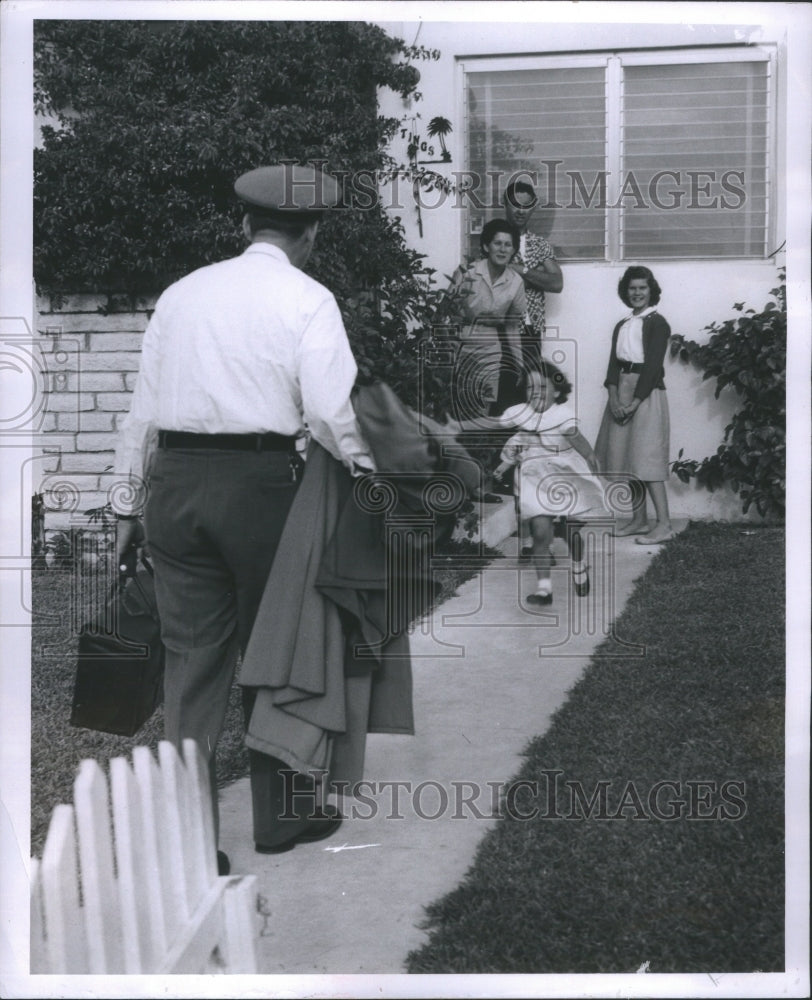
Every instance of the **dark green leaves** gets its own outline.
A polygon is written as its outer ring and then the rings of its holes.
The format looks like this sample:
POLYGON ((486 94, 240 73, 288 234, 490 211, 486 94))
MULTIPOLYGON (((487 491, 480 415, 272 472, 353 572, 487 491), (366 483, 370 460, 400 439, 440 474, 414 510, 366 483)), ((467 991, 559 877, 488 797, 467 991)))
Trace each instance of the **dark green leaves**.
MULTIPOLYGON (((384 144, 399 122, 378 116, 376 90, 386 86, 405 97, 413 92, 419 74, 410 64, 396 61, 404 45, 375 26, 359 22, 208 21, 38 21, 35 28, 35 102, 38 110, 55 116, 59 127, 46 127, 35 156, 35 277, 40 293, 157 294, 174 277, 237 252, 243 246, 232 182, 243 170, 282 159, 325 159, 331 169, 375 171, 389 165, 384 144)), ((386 272, 407 279, 418 265, 376 205, 348 225, 331 227, 329 246, 323 246, 318 277, 341 298, 348 287, 373 285, 386 272), (375 258, 356 243, 360 232, 373 245, 375 258)))
POLYGON ((726 428, 723 442, 716 454, 700 461, 683 459, 681 450, 671 469, 683 483, 694 478, 711 491, 726 482, 739 494, 746 514, 753 503, 762 516, 784 517, 785 508, 785 468, 786 292, 782 270, 780 286, 772 291, 775 300, 768 302, 760 314, 738 302, 732 307, 742 315, 705 328, 711 334, 706 343, 700 344, 677 334, 672 337, 670 351, 684 362, 692 362, 703 370, 703 379, 716 379, 715 397, 730 387, 742 398, 742 405, 726 428))

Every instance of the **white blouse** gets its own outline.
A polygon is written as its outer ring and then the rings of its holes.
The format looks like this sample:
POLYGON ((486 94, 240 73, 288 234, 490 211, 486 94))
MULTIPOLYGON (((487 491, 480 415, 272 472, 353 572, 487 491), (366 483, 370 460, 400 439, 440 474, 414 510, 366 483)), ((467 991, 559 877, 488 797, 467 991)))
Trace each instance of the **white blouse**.
POLYGON ((637 315, 632 314, 623 322, 618 333, 616 348, 617 359, 637 363, 641 363, 645 361, 642 337, 643 319, 657 310, 657 306, 650 306, 637 315))

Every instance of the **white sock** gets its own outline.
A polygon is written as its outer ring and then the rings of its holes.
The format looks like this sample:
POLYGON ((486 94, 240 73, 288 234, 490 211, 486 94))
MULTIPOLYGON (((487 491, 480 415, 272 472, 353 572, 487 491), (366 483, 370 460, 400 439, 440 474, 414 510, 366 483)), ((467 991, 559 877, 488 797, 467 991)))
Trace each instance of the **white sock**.
POLYGON ((536 593, 540 595, 548 595, 552 593, 552 586, 550 578, 538 579, 536 593))

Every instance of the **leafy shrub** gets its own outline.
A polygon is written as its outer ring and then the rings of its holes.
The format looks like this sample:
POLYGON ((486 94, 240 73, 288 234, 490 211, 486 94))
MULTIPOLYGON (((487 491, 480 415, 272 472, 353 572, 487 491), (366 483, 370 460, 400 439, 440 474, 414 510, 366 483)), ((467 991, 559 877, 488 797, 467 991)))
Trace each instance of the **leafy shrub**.
POLYGON ((725 429, 723 441, 716 453, 701 460, 682 459, 682 450, 671 468, 683 483, 693 478, 711 491, 727 482, 742 499, 745 514, 754 503, 760 515, 783 518, 785 512, 786 336, 786 301, 785 272, 779 274, 781 284, 770 292, 775 300, 767 303, 761 313, 736 302, 733 307, 742 315, 705 327, 711 335, 706 344, 700 344, 677 334, 671 338, 671 354, 704 370, 703 379, 716 378, 715 398, 719 397, 723 389, 730 386, 742 399, 742 405, 725 429))
MULTIPOLYGON (((376 88, 387 86, 406 97, 413 93, 420 73, 411 65, 394 59, 405 46, 374 26, 354 22, 57 21, 36 21, 35 50, 35 99, 38 112, 54 114, 60 125, 43 128, 43 147, 35 152, 35 277, 43 293, 98 292, 152 294, 196 267, 236 254, 243 246, 233 180, 243 171, 271 162, 325 160, 328 169, 349 172, 385 170, 390 165, 385 148, 400 121, 377 116, 376 88)), ((337 294, 353 284, 382 284, 411 275, 419 262, 406 248, 378 205, 365 204, 345 213, 312 265, 337 294)))
MULTIPOLYGON (((240 210, 231 185, 238 175, 263 163, 323 161, 326 169, 347 178, 351 205, 326 215, 306 270, 336 294, 363 378, 384 378, 414 406, 417 401, 421 331, 431 327, 433 273, 424 267, 424 256, 406 246, 401 221, 388 215, 374 197, 376 179, 397 176, 422 186, 448 186, 447 180, 420 167, 396 164, 386 149, 401 121, 377 115, 377 89, 384 87, 417 101, 418 70, 407 60, 435 57, 387 35, 381 28, 360 22, 38 21, 35 25, 35 99, 37 111, 54 116, 58 124, 43 128, 43 146, 35 151, 34 222, 34 269, 38 292, 56 297, 85 292, 105 293, 112 308, 121 300, 154 295, 184 273, 241 252, 240 210)), ((442 380, 429 379, 434 393, 440 393, 442 380)))

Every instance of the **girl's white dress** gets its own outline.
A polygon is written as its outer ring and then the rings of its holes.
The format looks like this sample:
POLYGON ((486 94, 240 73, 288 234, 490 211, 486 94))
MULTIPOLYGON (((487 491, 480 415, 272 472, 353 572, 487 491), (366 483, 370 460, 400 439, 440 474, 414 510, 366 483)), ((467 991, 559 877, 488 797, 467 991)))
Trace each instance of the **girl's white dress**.
POLYGON ((539 515, 555 517, 607 517, 607 509, 604 499, 604 484, 600 476, 592 473, 586 460, 572 445, 564 432, 577 426, 578 421, 570 403, 555 404, 541 413, 525 403, 507 408, 501 417, 504 426, 516 428, 516 432, 504 445, 500 460, 512 465, 518 464, 519 519, 524 520, 539 515))

